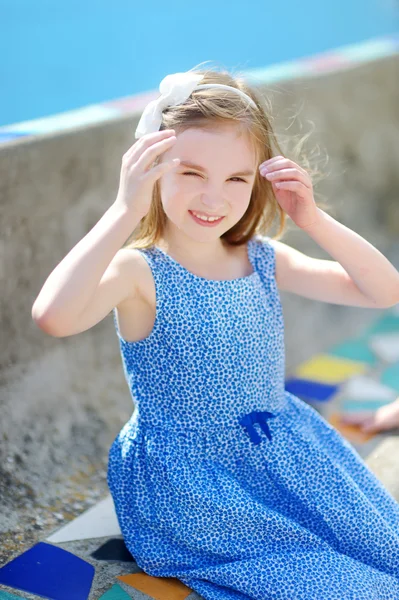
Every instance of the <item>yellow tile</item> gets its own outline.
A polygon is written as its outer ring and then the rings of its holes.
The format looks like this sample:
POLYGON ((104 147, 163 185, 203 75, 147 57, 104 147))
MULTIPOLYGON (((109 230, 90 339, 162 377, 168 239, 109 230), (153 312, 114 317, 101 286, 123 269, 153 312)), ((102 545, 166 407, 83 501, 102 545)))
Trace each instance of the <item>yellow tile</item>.
POLYGON ((136 574, 131 574, 119 576, 117 578, 126 584, 150 596, 156 600, 184 600, 193 591, 185 585, 179 580, 175 578, 165 577, 156 577, 150 576, 144 573, 134 573, 136 574))
POLYGON ((354 361, 327 354, 318 354, 306 362, 301 364, 295 371, 295 375, 301 378, 326 383, 336 384, 344 381, 355 375, 362 374, 368 370, 368 365, 362 362, 354 361))

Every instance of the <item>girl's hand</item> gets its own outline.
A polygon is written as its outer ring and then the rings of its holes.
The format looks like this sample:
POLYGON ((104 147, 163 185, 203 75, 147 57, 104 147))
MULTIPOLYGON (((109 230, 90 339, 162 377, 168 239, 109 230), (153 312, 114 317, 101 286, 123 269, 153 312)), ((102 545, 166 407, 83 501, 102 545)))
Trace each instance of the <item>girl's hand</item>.
POLYGON ((369 433, 376 433, 386 431, 393 429, 399 428, 399 397, 394 401, 381 407, 371 414, 372 415, 365 416, 354 414, 342 415, 340 419, 343 424, 347 424, 356 425, 360 427, 362 431, 369 433))
POLYGON ((155 160, 162 154, 172 147, 176 140, 175 130, 164 130, 145 135, 133 144, 123 156, 118 193, 114 205, 126 209, 140 219, 148 213, 151 203, 154 183, 164 174, 176 167, 180 163, 179 159, 175 159, 152 166, 155 160))
POLYGON ((271 182, 274 193, 278 202, 281 207, 295 223, 300 228, 305 229, 311 226, 317 221, 319 216, 318 209, 314 201, 312 183, 311 179, 308 173, 294 162, 282 156, 276 156, 261 164, 259 168, 261 175, 271 182))

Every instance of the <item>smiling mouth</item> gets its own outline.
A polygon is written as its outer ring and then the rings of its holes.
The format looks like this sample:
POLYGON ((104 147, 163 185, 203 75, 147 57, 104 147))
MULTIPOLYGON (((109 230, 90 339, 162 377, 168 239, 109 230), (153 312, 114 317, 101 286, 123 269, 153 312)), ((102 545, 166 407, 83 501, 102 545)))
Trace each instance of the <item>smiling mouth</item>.
POLYGON ((216 218, 212 217, 207 217, 205 216, 201 218, 199 215, 200 214, 190 210, 188 211, 192 217, 195 221, 197 223, 208 227, 217 225, 224 219, 224 215, 216 218))
POLYGON ((197 218, 201 218, 205 220, 216 221, 214 220, 219 220, 225 217, 223 216, 225 215, 214 215, 197 211, 192 211, 188 211, 190 212, 196 216, 197 218))

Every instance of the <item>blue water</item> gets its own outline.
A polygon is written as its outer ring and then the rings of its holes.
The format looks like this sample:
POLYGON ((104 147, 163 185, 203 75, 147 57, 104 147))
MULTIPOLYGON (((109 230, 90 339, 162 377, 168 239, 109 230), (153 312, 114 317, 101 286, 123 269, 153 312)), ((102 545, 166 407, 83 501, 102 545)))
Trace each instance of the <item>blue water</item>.
POLYGON ((0 126, 36 118, 144 91, 157 89, 160 81, 166 74, 188 69, 200 62, 209 60, 228 68, 244 70, 311 55, 341 46, 395 33, 398 29, 399 15, 398 0, 289 0, 283 2, 230 0, 225 2, 202 0, 191 2, 185 0, 140 2, 133 0, 0 0, 0 126))

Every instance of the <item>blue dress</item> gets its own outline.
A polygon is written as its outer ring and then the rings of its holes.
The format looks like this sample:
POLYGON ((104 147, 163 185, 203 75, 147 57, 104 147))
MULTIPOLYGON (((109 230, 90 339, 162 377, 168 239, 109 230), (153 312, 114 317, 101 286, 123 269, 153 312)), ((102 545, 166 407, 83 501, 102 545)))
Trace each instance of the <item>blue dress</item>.
POLYGON ((114 315, 125 375, 136 409, 115 439, 109 452, 108 483, 125 543, 141 570, 155 577, 176 577, 207 600, 390 600, 399 599, 399 505, 346 440, 315 409, 285 390, 284 320, 275 275, 275 253, 268 237, 256 235, 246 244, 253 274, 232 280, 210 280, 194 275, 156 246, 141 251, 152 271, 156 289, 156 320, 150 336, 135 343, 123 340, 114 315))

